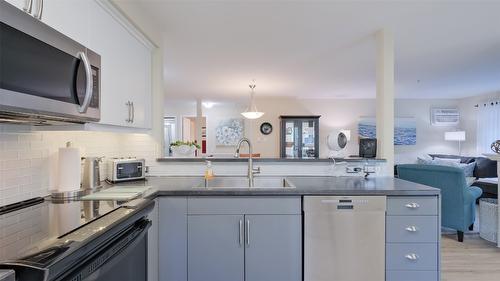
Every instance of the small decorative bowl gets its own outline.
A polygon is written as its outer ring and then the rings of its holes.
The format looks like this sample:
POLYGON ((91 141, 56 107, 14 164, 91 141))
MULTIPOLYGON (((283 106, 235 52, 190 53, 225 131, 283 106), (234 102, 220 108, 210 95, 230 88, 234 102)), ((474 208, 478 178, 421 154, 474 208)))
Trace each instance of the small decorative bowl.
POLYGON ((499 154, 500 154, 500 140, 498 140, 494 142, 491 145, 491 150, 496 153, 499 154))

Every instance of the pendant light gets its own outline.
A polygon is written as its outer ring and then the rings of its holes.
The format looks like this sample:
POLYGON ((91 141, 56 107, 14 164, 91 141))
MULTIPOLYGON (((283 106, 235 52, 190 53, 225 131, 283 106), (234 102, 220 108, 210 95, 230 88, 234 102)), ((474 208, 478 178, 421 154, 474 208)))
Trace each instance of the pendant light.
POLYGON ((256 86, 255 81, 253 79, 253 83, 249 85, 250 89, 251 89, 250 98, 250 103, 246 110, 244 110, 246 111, 241 113, 245 118, 250 119, 257 119, 263 116, 265 112, 259 112, 257 108, 255 102, 254 95, 256 86))

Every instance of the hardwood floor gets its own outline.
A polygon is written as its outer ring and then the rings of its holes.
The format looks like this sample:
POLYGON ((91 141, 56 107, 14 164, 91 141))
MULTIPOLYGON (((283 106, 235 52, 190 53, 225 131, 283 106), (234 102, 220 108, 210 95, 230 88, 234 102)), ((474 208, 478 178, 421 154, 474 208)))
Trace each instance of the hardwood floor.
POLYGON ((446 234, 442 238, 442 281, 496 281, 500 280, 500 248, 497 248, 494 244, 481 239, 478 234, 465 234, 464 244, 457 241, 456 235, 446 234))

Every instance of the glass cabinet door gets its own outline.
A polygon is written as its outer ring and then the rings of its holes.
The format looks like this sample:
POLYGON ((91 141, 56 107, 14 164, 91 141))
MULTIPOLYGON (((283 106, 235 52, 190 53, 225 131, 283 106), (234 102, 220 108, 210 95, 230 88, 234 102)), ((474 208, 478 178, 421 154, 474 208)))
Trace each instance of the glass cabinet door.
POLYGON ((284 158, 315 158, 319 157, 319 142, 318 138, 319 130, 319 116, 281 116, 281 151, 280 156, 284 158))
POLYGON ((302 128, 301 151, 301 157, 304 158, 314 158, 316 154, 316 145, 315 147, 316 139, 315 130, 316 130, 314 121, 302 121, 302 128))
POLYGON ((284 142, 285 148, 285 157, 290 158, 295 158, 299 156, 299 136, 300 130, 298 126, 299 125, 297 122, 290 120, 292 121, 286 121, 285 124, 285 138, 284 142))

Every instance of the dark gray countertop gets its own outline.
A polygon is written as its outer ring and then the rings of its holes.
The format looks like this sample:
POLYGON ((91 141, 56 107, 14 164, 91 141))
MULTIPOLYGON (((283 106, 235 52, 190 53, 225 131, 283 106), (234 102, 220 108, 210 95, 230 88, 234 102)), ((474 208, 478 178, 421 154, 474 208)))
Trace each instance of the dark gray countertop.
MULTIPOLYGON (((160 162, 202 162, 206 161, 219 162, 247 162, 249 158, 240 158, 218 157, 194 157, 190 158, 174 157, 166 157, 162 158, 158 158, 157 161, 160 162)), ((330 162, 333 160, 329 158, 317 158, 319 159, 309 158, 304 159, 298 158, 253 158, 254 162, 276 162, 297 163, 304 162, 308 163, 321 162, 330 162)), ((365 158, 353 157, 351 158, 335 158, 335 161, 340 162, 359 162, 363 161, 376 162, 385 162, 385 159, 375 158, 365 158)))
MULTIPOLYGON (((216 188, 210 189, 195 186, 204 186, 204 177, 150 177, 145 181, 136 181, 112 185, 106 184, 103 188, 114 186, 149 186, 152 187, 139 198, 124 204, 131 204, 136 201, 141 202, 146 202, 159 196, 222 196, 226 197, 237 196, 306 196, 310 195, 335 196, 376 195, 399 196, 435 196, 440 194, 439 189, 429 187, 389 177, 375 177, 366 179, 362 177, 323 177, 285 177, 292 187, 276 188, 216 188)), ((41 245, 45 245, 45 241, 50 241, 64 233, 68 233, 84 224, 97 218, 119 207, 119 203, 115 201, 55 201, 48 198, 40 203, 0 216, 0 220, 8 216, 19 215, 19 222, 16 227, 22 228, 26 225, 36 224, 39 228, 40 235, 39 240, 30 240, 32 244, 15 244, 20 248, 7 252, 0 252, 0 260, 13 259, 41 245), (58 230, 45 233, 43 229, 53 229, 58 230), (68 225, 62 225, 57 219, 65 221, 68 225), (54 228, 53 223, 59 227, 54 228)), ((255 179, 264 182, 264 178, 274 183, 279 182, 283 183, 283 177, 273 177, 274 181, 262 176, 255 179)), ((0 235, 0 243, 7 238, 0 235)))
POLYGON ((438 189, 394 178, 386 177, 375 177, 366 179, 362 177, 286 177, 295 187, 291 188, 207 188, 195 187, 202 185, 204 181, 202 177, 151 177, 143 184, 152 186, 152 188, 146 195, 146 197, 164 196, 279 196, 330 195, 334 196, 343 195, 379 195, 402 196, 436 195, 440 194, 440 190, 438 189))

